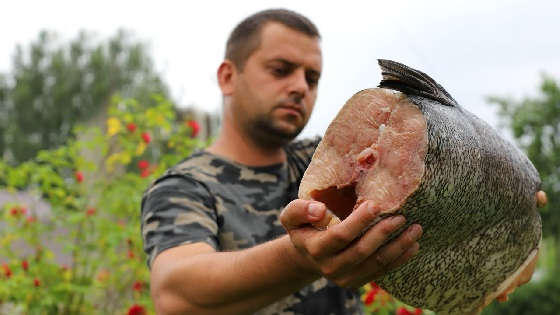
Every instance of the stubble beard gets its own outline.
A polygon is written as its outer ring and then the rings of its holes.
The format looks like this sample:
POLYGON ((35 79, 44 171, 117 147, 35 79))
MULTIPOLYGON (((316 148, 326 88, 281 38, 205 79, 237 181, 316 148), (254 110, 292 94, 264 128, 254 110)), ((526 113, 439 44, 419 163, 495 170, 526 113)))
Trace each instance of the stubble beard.
POLYGON ((253 118, 247 125, 247 131, 252 140, 260 147, 269 150, 274 150, 283 147, 297 137, 303 129, 304 125, 297 127, 294 131, 289 131, 275 123, 274 118, 269 115, 260 115, 253 118))

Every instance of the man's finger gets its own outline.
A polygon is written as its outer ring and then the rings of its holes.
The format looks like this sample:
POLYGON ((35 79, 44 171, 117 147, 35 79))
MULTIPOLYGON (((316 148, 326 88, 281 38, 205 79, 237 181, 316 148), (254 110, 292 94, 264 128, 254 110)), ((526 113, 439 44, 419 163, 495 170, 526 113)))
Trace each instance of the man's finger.
POLYGON ((407 262, 418 253, 419 249, 419 243, 415 242, 412 246, 407 249, 403 254, 387 266, 383 266, 383 268, 379 268, 379 266, 372 266, 368 264, 363 264, 360 268, 356 270, 355 274, 359 274, 361 276, 359 278, 355 278, 350 282, 346 283, 346 287, 358 288, 369 282, 374 281, 378 279, 389 271, 407 262))
POLYGON ((327 209, 325 214, 321 220, 316 222, 311 223, 316 229, 321 230, 325 230, 341 222, 341 220, 333 213, 329 210, 327 209))
POLYGON ((326 208, 324 204, 319 202, 310 200, 296 199, 289 203, 283 210, 280 215, 280 222, 288 232, 293 229, 309 224, 313 224, 322 220, 325 216, 326 208))
POLYGON ((391 263, 390 263, 386 269, 391 270, 405 263, 411 258, 415 256, 418 253, 420 246, 418 242, 416 242, 410 247, 409 247, 407 251, 391 263))
POLYGON ((349 216, 340 223, 330 226, 326 233, 319 239, 317 246, 325 249, 324 254, 327 255, 331 255, 340 251, 346 247, 357 238, 362 235, 363 231, 375 221, 380 210, 374 205, 372 201, 365 201, 359 205, 357 209, 352 212, 349 216))
POLYGON ((387 218, 378 223, 370 229, 354 244, 347 250, 347 254, 351 260, 356 264, 359 264, 380 248, 390 235, 396 231, 407 222, 403 216, 399 215, 393 217, 387 218))
POLYGON ((384 274, 402 262, 397 262, 410 248, 416 246, 416 241, 422 236, 422 230, 421 226, 417 224, 413 224, 395 239, 378 250, 366 263, 373 270, 377 269, 379 274, 384 274))
POLYGON ((536 193, 537 203, 538 208, 543 207, 547 204, 547 196, 545 192, 541 190, 536 193))
MULTIPOLYGON (((397 216, 395 217, 387 218, 381 221, 352 243, 348 247, 334 255, 330 260, 324 271, 336 277, 338 275, 354 270, 364 261, 377 251, 386 240, 388 236, 402 226, 405 222, 405 218, 402 216, 397 216)), ((369 271, 366 276, 370 274, 369 271)))

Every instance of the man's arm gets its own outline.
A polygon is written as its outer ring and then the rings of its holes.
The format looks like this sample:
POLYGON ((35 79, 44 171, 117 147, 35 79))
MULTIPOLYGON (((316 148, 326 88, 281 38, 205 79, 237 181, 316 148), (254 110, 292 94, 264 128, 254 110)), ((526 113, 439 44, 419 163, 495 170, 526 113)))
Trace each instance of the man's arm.
POLYGON ((281 298, 294 292, 318 278, 321 275, 300 271, 294 261, 298 256, 288 237, 286 236, 249 249, 231 252, 215 252, 212 247, 204 243, 197 243, 178 247, 167 250, 158 255, 153 264, 151 278, 152 294, 158 314, 243 314, 253 312, 281 298))
POLYGON ((357 287, 367 282, 404 262, 414 255, 418 249, 419 226, 415 225, 407 230, 397 239, 382 247, 385 240, 404 223, 404 219, 384 219, 365 232, 361 233, 378 217, 366 201, 344 221, 326 230, 319 230, 310 226, 325 220, 326 210, 323 204, 305 200, 294 200, 284 210, 280 219, 290 235, 248 249, 232 252, 215 252, 211 246, 201 243, 180 246, 164 251, 153 260, 151 281, 152 293, 158 314, 240 314, 251 313, 296 291, 323 275, 340 285, 357 287), (311 204, 318 205, 313 213, 311 204))

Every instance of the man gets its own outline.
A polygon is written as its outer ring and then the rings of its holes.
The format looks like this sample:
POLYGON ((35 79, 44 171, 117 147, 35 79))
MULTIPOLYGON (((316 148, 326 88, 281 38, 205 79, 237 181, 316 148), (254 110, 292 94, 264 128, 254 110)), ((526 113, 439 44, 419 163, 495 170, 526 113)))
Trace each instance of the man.
POLYGON ((289 10, 266 10, 248 17, 234 29, 227 43, 225 60, 219 66, 217 75, 224 102, 222 128, 215 142, 205 150, 199 151, 168 171, 146 191, 142 204, 142 231, 151 269, 151 291, 158 314, 353 314, 362 312, 356 288, 406 261, 418 251, 417 240, 422 232, 420 226, 412 225, 397 238, 382 247, 388 236, 406 222, 402 216, 384 220, 365 230, 378 217, 370 202, 364 202, 349 216, 340 223, 325 229, 330 217, 323 203, 296 199, 299 184, 319 139, 292 142, 306 124, 313 109, 322 68, 322 58, 317 28, 306 18, 289 10))

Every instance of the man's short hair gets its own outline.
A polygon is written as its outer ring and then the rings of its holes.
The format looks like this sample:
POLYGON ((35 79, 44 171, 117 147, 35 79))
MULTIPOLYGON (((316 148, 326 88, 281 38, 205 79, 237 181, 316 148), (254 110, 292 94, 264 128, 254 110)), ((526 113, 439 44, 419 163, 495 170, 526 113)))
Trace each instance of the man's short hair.
POLYGON ((287 27, 305 34, 311 37, 321 38, 319 32, 316 26, 306 17, 296 12, 285 9, 269 9, 258 12, 248 17, 239 23, 232 31, 227 41, 226 46, 225 58, 233 62, 238 69, 242 71, 245 64, 250 55, 260 46, 260 36, 263 26, 270 22, 277 22, 287 27))

